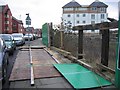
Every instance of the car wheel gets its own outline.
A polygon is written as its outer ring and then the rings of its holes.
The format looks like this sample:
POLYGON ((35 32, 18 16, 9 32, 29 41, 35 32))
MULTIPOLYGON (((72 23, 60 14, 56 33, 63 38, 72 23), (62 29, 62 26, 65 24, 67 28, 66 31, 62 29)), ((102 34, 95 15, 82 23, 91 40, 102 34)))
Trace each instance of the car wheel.
POLYGON ((13 49, 16 50, 16 47, 13 49))
POLYGON ((14 49, 10 51, 9 54, 9 55, 13 55, 14 51, 14 49))

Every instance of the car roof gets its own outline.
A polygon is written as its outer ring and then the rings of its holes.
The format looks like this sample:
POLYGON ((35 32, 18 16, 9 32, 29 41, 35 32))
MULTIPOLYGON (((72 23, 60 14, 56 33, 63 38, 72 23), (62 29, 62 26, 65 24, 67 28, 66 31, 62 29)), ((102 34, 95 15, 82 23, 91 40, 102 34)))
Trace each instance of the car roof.
POLYGON ((13 36, 14 34, 17 35, 23 35, 23 33, 12 33, 13 36))
POLYGON ((0 36, 9 36, 10 37, 12 35, 8 34, 0 34, 0 36))

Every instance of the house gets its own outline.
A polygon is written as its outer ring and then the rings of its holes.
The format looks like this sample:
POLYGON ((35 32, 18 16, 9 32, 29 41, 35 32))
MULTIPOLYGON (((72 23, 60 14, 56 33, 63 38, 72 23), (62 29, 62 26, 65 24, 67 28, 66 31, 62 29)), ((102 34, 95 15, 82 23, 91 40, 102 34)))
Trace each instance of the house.
POLYGON ((35 33, 38 37, 42 37, 42 33, 41 29, 37 28, 39 29, 35 29, 34 31, 34 35, 35 33))
POLYGON ((29 33, 34 34, 34 27, 29 27, 25 28, 25 33, 29 33))
POLYGON ((79 25, 93 24, 97 23, 106 22, 108 17, 107 8, 109 6, 104 3, 97 0, 92 3, 89 5, 82 5, 77 2, 74 0, 72 0, 72 1, 68 3, 61 8, 63 8, 62 21, 64 26, 68 26, 71 27, 79 25))
POLYGON ((8 5, 4 5, 0 6, 0 33, 12 33, 12 14, 10 8, 9 9, 8 5))

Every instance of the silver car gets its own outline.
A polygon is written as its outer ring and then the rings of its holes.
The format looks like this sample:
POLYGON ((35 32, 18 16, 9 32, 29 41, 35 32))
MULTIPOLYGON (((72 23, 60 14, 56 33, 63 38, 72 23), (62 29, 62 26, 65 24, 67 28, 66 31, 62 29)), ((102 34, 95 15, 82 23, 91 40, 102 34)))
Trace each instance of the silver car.
POLYGON ((13 55, 15 48, 16 50, 16 45, 14 40, 13 39, 12 35, 8 34, 0 34, 0 36, 5 42, 7 49, 7 50, 9 53, 9 55, 13 55))
POLYGON ((24 36, 25 40, 31 40, 32 41, 34 39, 33 34, 25 34, 24 36))
POLYGON ((20 45, 24 45, 25 44, 25 40, 23 34, 21 33, 13 33, 12 35, 15 41, 17 46, 20 45))
POLYGON ((6 49, 6 45, 4 41, 0 38, 0 90, 2 89, 2 86, 5 82, 5 80, 7 73, 8 58, 9 56, 7 50, 6 49))

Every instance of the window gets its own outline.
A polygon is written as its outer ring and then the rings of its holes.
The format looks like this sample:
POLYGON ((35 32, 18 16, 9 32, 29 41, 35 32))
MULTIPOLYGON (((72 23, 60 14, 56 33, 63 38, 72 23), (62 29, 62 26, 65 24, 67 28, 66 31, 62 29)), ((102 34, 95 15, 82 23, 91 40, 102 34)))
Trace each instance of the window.
POLYGON ((83 17, 87 16, 85 15, 87 14, 83 14, 83 17))
POLYGON ((96 7, 92 7, 93 12, 94 11, 98 9, 96 7))
POLYGON ((13 31, 16 31, 17 30, 14 26, 13 29, 13 31))
POLYGON ((68 24, 71 24, 71 21, 68 21, 68 24))
POLYGON ((77 21, 77 25, 78 24, 81 22, 77 21))
POLYGON ((69 15, 68 13, 68 17, 71 17, 70 13, 69 15))
POLYGON ((6 12, 5 14, 5 18, 9 18, 9 16, 6 12))
POLYGON ((95 24, 95 21, 91 21, 91 24, 95 24))
POLYGON ((104 19, 105 18, 104 14, 101 14, 101 19, 104 19))
POLYGON ((91 19, 95 19, 95 14, 92 14, 91 17, 91 19))
POLYGON ((6 31, 9 31, 9 27, 5 27, 6 31))
POLYGON ((83 21, 83 24, 87 23, 85 22, 87 21, 83 21))
POLYGON ((13 23, 13 26, 16 26, 16 23, 13 23))
POLYGON ((105 22, 103 21, 102 19, 101 23, 105 22))
POLYGON ((9 21, 5 21, 5 24, 9 24, 9 21))
POLYGON ((105 12, 107 10, 104 8, 100 8, 100 11, 105 12))
POLYGON ((66 11, 70 11, 74 9, 72 8, 65 8, 62 10, 66 11))
POLYGON ((77 17, 79 17, 79 14, 77 14, 77 17))
POLYGON ((82 11, 88 10, 88 8, 82 7, 80 7, 79 10, 82 11))

